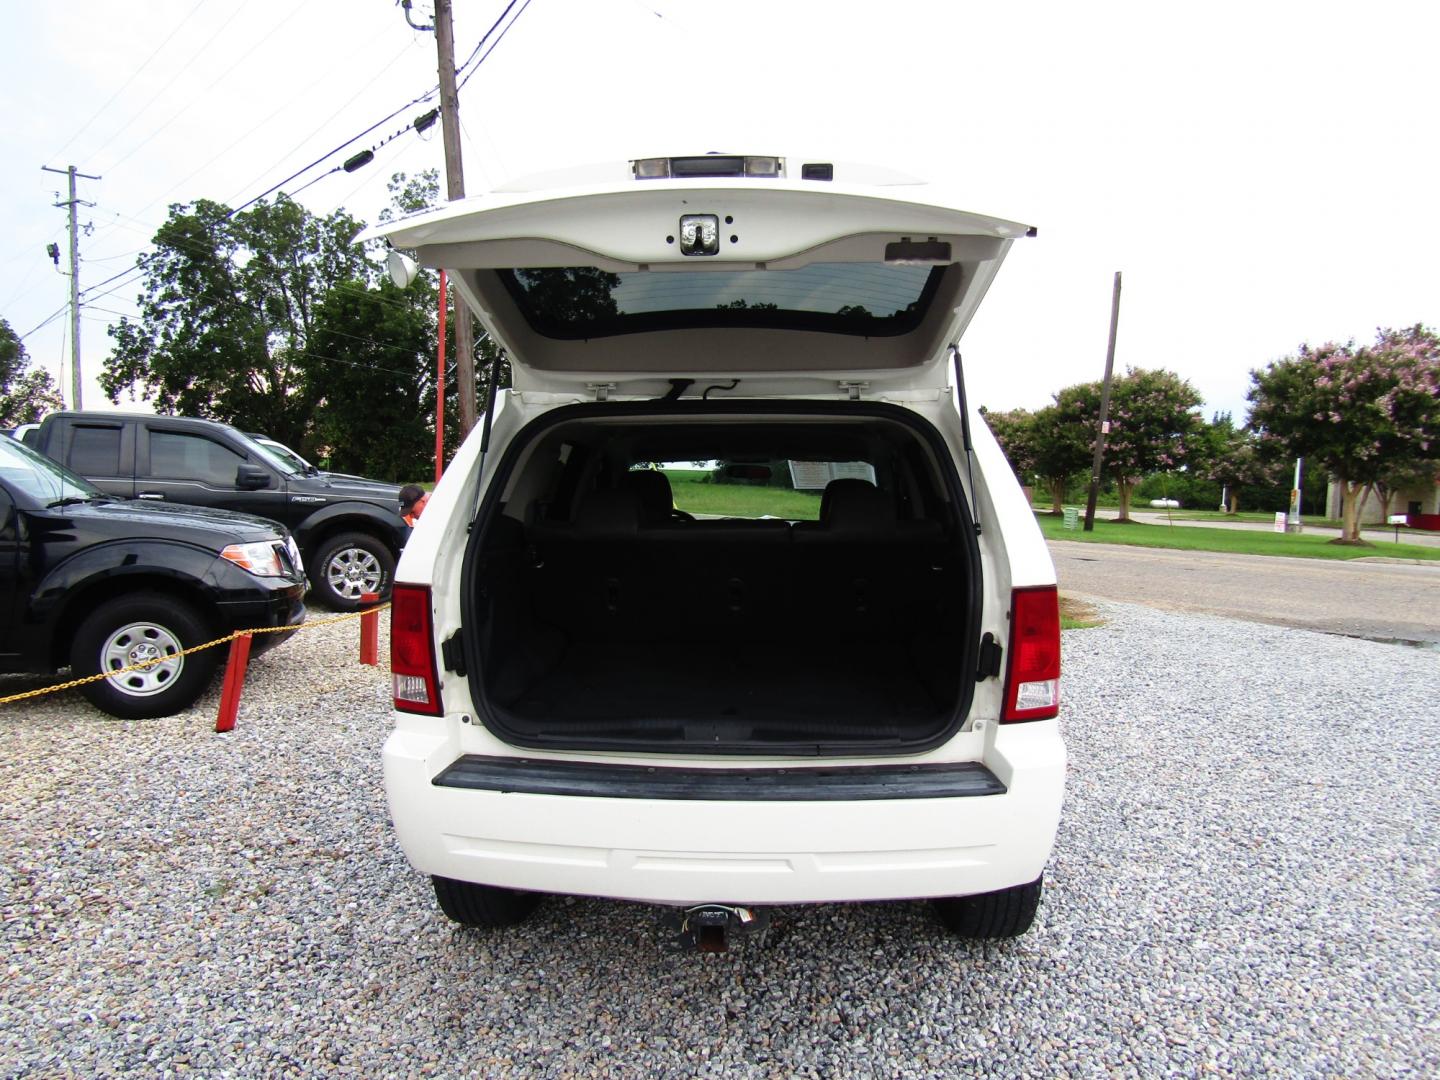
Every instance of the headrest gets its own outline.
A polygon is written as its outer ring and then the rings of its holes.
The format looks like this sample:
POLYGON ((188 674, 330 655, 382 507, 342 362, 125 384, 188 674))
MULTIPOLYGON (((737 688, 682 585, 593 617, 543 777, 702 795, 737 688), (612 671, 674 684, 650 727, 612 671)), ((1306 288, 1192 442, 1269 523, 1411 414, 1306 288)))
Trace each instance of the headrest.
POLYGON ((633 536, 638 530, 641 513, 639 496, 635 490, 602 488, 589 491, 583 497, 576 514, 575 525, 577 530, 595 536, 633 536))
POLYGON ((830 482, 823 493, 820 515, 821 525, 831 529, 849 531, 893 531, 898 523, 895 500, 890 493, 879 489, 867 481, 856 478, 840 478, 830 482))
POLYGON ((634 492, 638 496, 641 520, 646 524, 667 523, 670 519, 670 513, 673 507, 673 494, 668 478, 662 471, 650 469, 625 472, 622 481, 622 489, 634 492))

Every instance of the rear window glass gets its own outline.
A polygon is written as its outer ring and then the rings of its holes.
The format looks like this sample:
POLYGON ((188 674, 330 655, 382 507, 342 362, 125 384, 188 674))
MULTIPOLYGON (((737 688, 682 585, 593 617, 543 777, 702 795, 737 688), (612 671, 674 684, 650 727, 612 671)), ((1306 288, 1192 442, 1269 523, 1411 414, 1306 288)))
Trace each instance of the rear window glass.
POLYGON ((792 521, 818 521, 824 488, 833 478, 852 477, 876 483, 876 471, 870 463, 777 459, 768 461, 742 461, 720 460, 681 462, 642 462, 631 465, 631 472, 652 469, 663 472, 669 482, 673 508, 700 518, 775 518, 792 521))
POLYGON ((697 271, 612 273, 592 267, 536 268, 497 271, 533 330, 548 337, 574 339, 667 329, 734 327, 797 329, 867 336, 892 336, 912 331, 923 318, 944 271, 941 267, 894 265, 879 263, 816 264, 792 270, 697 271))

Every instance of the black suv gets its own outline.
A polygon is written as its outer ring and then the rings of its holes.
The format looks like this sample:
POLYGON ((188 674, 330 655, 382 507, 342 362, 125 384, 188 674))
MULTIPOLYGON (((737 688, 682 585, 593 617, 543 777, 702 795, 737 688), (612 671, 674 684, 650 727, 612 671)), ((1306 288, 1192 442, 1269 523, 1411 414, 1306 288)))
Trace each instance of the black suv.
MULTIPOLYGON (((187 708, 206 690, 226 649, 222 646, 183 656, 183 650, 240 629, 296 626, 304 620, 304 579, 295 542, 282 527, 252 516, 188 506, 153 506, 115 499, 46 457, 5 436, 0 438, 0 672, 51 674, 68 666, 76 678, 111 670, 117 675, 85 685, 81 692, 102 711, 127 719, 167 716, 187 708), (120 670, 159 656, 168 658, 133 672, 120 670)), ((271 649, 290 633, 257 634, 252 651, 271 649)))
POLYGON ((267 517, 290 528, 300 546, 318 599, 337 611, 357 611, 364 593, 388 594, 396 560, 409 531, 399 512, 398 485, 351 477, 306 473, 229 425, 202 419, 105 412, 65 412, 48 415, 24 441, 111 494, 123 498, 214 507, 267 517))

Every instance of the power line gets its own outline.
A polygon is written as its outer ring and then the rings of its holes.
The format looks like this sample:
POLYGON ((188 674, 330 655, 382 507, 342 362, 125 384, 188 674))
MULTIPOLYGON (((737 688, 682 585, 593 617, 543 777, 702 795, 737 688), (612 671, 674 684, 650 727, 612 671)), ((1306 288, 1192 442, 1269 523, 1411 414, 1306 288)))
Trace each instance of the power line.
MULTIPOLYGON (((287 184, 377 129, 407 109, 423 103, 434 97, 440 89, 437 85, 351 138, 345 141, 265 191, 235 209, 232 213, 237 213, 287 184)), ((494 50, 532 0, 526 0, 520 11, 501 32, 484 56, 479 56, 481 50, 490 37, 519 0, 510 0, 510 2, 480 40, 465 63, 456 69, 457 75, 467 67, 471 68, 457 88, 457 92, 494 50)), ((370 149, 372 153, 409 129, 425 130, 418 125, 423 116, 370 149)), ((320 179, 342 169, 332 168, 319 177, 314 178, 304 186, 308 187, 320 179)))
MULTIPOLYGON (((457 94, 465 85, 483 63, 495 50, 506 35, 524 13, 533 0, 526 0, 521 8, 505 27, 490 48, 475 64, 473 68, 461 79, 456 88, 457 94)), ((481 44, 483 45, 484 41, 494 29, 496 25, 499 25, 500 19, 495 23, 482 39, 481 44)), ((511 0, 510 4, 501 15, 502 20, 505 14, 512 8, 517 0, 511 0)), ((457 74, 463 69, 464 65, 459 69, 457 69, 457 74)), ((475 51, 479 52, 479 45, 475 51)))
MULTIPOLYGON (((269 195, 396 117, 406 110, 429 100, 439 91, 439 84, 408 102, 354 136, 341 142, 332 149, 271 187, 229 211, 226 217, 232 217, 269 195)), ((526 0, 520 10, 504 28, 489 49, 480 55, 483 46, 519 0, 512 0, 482 37, 466 62, 457 69, 457 74, 470 66, 469 71, 459 85, 463 86, 494 50, 532 1, 526 0)), ((135 265, 110 276, 85 289, 82 296, 98 299, 112 294, 127 285, 143 272, 143 265, 138 260, 135 265), (95 292, 113 282, 120 282, 115 287, 104 292, 95 292)), ((380 143, 382 147, 406 131, 418 126, 415 121, 380 143)), ((327 175, 344 168, 343 164, 337 169, 332 169, 307 183, 306 188, 327 175)), ((398 54, 392 64, 400 59, 398 54)), ((228 25, 229 19, 221 28, 228 25)))
POLYGON ((343 141, 332 149, 278 183, 231 211, 230 217, 281 188, 285 185, 388 122, 404 111, 428 100, 438 92, 438 85, 429 91, 402 106, 356 135, 343 141))
POLYGON ((511 11, 518 0, 511 0, 505 8, 481 38, 466 60, 455 70, 457 75, 464 71, 476 58, 490 36, 511 11))
POLYGON ((69 306, 68 302, 58 309, 39 324, 24 334, 20 335, 19 340, 23 341, 62 315, 68 310, 69 306))
MULTIPOLYGON (((201 95, 211 90, 226 78, 258 49, 278 33, 298 16, 312 0, 305 0, 294 8, 288 17, 275 24, 271 29, 200 92, 201 95)), ((191 94, 183 107, 122 157, 109 166, 110 172, 116 169, 198 104, 199 94, 191 94)))
POLYGON ((199 0, 186 16, 177 23, 171 33, 167 35, 149 56, 110 97, 70 138, 51 158, 58 159, 94 122, 134 81, 149 65, 190 20, 202 9, 209 0, 199 0))
POLYGON ((245 6, 243 3, 236 6, 230 15, 203 44, 193 51, 190 57, 150 99, 144 106, 127 121, 112 132, 109 138, 90 154, 89 158, 96 159, 123 132, 148 111, 150 107, 166 93, 179 77, 199 60, 204 52, 239 15, 245 6))
MULTIPOLYGON (((170 190, 177 191, 228 152, 243 143, 282 112, 292 107, 292 99, 284 99, 275 110, 260 120, 246 132, 174 185, 170 190)), ((324 71, 296 94, 302 98, 321 83, 333 79, 335 68, 324 71)), ((409 42, 377 71, 377 76, 393 68, 414 45, 409 42)), ((346 101, 325 123, 337 116, 349 105, 346 101)), ((143 213, 161 199, 156 198, 137 212, 143 213)), ((320 129, 318 128, 298 144, 301 146, 320 129)), ((344 65, 349 67, 353 61, 347 57, 344 65)), ((250 188, 257 179, 246 184, 245 188, 250 188)), ((295 151, 296 147, 288 151, 286 156, 295 151)))
POLYGON ((84 310, 89 311, 96 311, 122 318, 139 318, 139 312, 121 312, 91 304, 84 305, 84 310))

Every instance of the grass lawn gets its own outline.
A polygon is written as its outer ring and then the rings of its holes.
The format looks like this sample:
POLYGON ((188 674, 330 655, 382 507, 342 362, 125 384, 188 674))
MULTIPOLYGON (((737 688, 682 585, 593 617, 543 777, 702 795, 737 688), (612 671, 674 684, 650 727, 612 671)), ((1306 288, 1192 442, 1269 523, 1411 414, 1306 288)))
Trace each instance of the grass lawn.
POLYGON ((819 520, 820 494, 781 488, 752 486, 740 484, 716 484, 701 482, 709 473, 697 470, 664 470, 670 481, 676 507, 693 514, 716 515, 732 517, 757 518, 767 515, 788 520, 819 520))
MULTIPOLYGON (((1274 522, 1274 512, 1258 512, 1242 511, 1233 515, 1212 511, 1185 509, 1168 511, 1168 515, 1176 520, 1261 523, 1270 524, 1274 522)), ((1327 519, 1303 515, 1302 520, 1304 525, 1340 529, 1343 523, 1337 519, 1327 519)), ((1163 509, 1136 507, 1135 510, 1146 513, 1167 514, 1163 509)))
POLYGON ((1090 604, 1062 594, 1059 598, 1061 630, 1086 629, 1104 625, 1103 620, 1099 618, 1098 612, 1090 604))
POLYGON ((1347 560, 1380 556, 1393 558, 1435 560, 1440 559, 1440 548, 1394 543, 1362 547, 1333 544, 1328 536, 1190 527, 1173 527, 1161 524, 1120 523, 1096 519, 1094 532, 1083 532, 1083 514, 1080 526, 1073 530, 1064 530, 1062 517, 1042 513, 1035 515, 1047 539, 1120 544, 1124 545, 1265 555, 1347 560))

